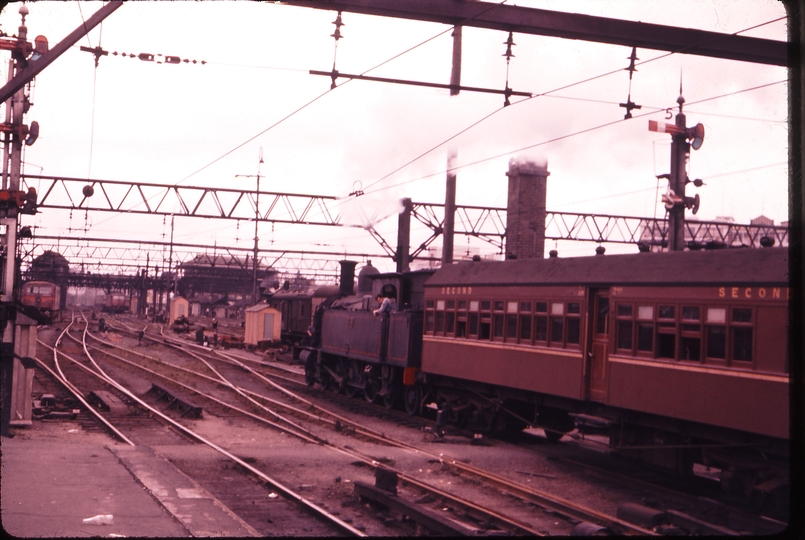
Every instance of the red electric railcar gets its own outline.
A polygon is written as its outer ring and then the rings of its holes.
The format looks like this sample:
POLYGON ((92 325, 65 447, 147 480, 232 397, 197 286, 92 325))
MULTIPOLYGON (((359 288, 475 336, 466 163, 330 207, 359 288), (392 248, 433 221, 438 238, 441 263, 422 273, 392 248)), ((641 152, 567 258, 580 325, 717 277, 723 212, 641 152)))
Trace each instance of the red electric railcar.
POLYGON ((54 283, 43 281, 28 281, 23 286, 20 295, 20 300, 22 304, 35 307, 40 311, 45 321, 52 322, 57 319, 60 313, 60 288, 54 283))

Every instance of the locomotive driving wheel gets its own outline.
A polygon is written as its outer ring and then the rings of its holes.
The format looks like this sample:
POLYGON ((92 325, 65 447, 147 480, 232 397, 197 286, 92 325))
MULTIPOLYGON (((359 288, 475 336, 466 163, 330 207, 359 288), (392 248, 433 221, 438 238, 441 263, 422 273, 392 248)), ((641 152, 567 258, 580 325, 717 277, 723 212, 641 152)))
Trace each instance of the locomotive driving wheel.
POLYGON ((357 394, 358 390, 354 384, 360 381, 360 368, 356 360, 351 360, 349 364, 344 385, 345 394, 350 398, 352 398, 357 394))
POLYGON ((367 402, 372 403, 376 403, 378 399, 379 393, 382 387, 381 379, 373 372, 372 367, 373 366, 367 365, 364 372, 364 396, 367 402))
POLYGON ((422 392, 421 387, 417 384, 405 387, 404 398, 405 409, 408 415, 414 416, 420 414, 420 409, 422 398, 422 392))
POLYGON ((389 368, 388 376, 385 378, 386 382, 386 387, 387 389, 383 399, 384 406, 388 409, 392 409, 395 407, 399 393, 396 383, 395 371, 391 368, 389 368))

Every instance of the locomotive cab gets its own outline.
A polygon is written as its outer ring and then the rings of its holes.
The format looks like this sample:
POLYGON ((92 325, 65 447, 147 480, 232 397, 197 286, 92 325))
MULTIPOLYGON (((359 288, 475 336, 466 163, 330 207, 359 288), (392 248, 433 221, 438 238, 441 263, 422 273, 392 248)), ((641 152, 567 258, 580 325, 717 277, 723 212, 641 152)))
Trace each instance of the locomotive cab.
POLYGON ((424 295, 424 282, 433 272, 380 273, 369 263, 360 271, 357 291, 353 292, 350 286, 355 278, 342 266, 342 296, 322 309, 319 347, 302 353, 309 385, 317 383, 335 390, 343 390, 349 397, 361 393, 370 402, 382 401, 389 408, 393 407, 401 394, 403 379, 411 378, 420 367, 424 295), (377 296, 394 300, 396 307, 391 313, 374 313, 380 306, 377 296))

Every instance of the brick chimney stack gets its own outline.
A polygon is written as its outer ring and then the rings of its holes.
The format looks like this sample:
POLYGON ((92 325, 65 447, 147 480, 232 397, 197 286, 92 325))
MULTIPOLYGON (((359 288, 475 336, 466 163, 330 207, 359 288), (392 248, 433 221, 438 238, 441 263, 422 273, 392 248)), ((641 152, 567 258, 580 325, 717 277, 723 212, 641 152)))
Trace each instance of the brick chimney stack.
POLYGON ((519 259, 544 258, 544 252, 546 209, 547 178, 550 174, 547 169, 547 163, 537 163, 530 161, 520 161, 511 159, 507 175, 509 179, 508 190, 506 247, 506 258, 515 257, 519 259))

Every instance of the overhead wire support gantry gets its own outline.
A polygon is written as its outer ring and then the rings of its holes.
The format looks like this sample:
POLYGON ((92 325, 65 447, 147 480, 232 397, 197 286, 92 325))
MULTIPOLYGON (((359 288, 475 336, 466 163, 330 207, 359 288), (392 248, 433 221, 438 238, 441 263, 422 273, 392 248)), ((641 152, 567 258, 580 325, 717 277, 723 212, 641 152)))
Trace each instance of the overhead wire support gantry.
POLYGON ((788 63, 788 43, 781 41, 602 17, 478 1, 469 2, 461 0, 284 0, 286 5, 440 23, 452 26, 458 25, 527 34, 573 39, 654 50, 673 52, 786 67, 788 63))
MULTIPOLYGON (((24 179, 29 184, 33 181, 45 182, 44 186, 40 185, 38 207, 70 210, 78 208, 90 211, 242 220, 247 221, 255 219, 253 202, 249 202, 256 192, 229 188, 168 185, 105 180, 96 180, 25 174, 24 179), (97 190, 101 194, 87 197, 86 193, 97 190), (174 202, 178 204, 182 211, 174 211, 174 202)), ((668 244, 668 219, 655 218, 546 211, 546 239, 663 246, 668 244)), ((259 221, 273 223, 347 227, 367 230, 392 260, 397 257, 396 250, 372 227, 344 223, 337 209, 341 199, 331 196, 270 192, 260 191, 261 199, 270 201, 265 211, 260 212, 259 221)), ((777 245, 788 245, 788 227, 689 220, 685 224, 684 238, 703 245, 714 242, 728 246, 760 247, 761 238, 768 237, 777 245)), ((455 233, 477 238, 502 250, 506 234, 506 208, 455 205, 455 233)), ((411 202, 411 216, 431 230, 431 235, 409 255, 413 260, 444 232, 444 204, 411 202)))

